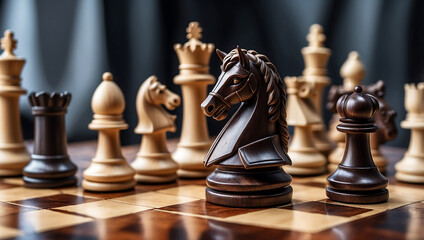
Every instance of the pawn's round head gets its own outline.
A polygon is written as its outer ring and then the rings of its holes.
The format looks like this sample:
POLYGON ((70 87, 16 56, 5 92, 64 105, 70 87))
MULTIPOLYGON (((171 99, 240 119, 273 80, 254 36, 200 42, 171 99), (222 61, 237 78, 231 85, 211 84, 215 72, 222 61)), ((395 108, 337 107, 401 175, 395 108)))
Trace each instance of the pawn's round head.
POLYGON ((363 90, 361 86, 356 86, 353 93, 349 93, 344 95, 340 97, 337 103, 337 110, 341 117, 347 119, 351 119, 355 121, 364 122, 369 121, 374 115, 379 108, 379 104, 377 99, 373 96, 369 94, 363 93, 363 90))
POLYGON ((125 108, 125 99, 123 94, 120 88, 113 81, 113 76, 110 72, 106 72, 102 76, 103 80, 96 90, 93 95, 91 105, 92 103, 92 109, 95 114, 106 115, 121 115, 125 108))

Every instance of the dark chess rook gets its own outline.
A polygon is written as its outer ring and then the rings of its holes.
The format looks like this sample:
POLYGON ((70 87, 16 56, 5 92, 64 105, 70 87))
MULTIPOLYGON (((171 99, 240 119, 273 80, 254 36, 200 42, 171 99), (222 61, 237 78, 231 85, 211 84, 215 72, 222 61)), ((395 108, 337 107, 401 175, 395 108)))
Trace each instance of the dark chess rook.
POLYGON ((75 174, 77 170, 76 165, 72 163, 67 152, 67 144, 65 128, 65 115, 71 100, 71 94, 67 92, 61 93, 54 92, 50 94, 46 92, 40 92, 29 94, 29 100, 34 118, 34 150, 29 164, 23 170, 25 186, 33 188, 52 188, 76 184, 75 174))

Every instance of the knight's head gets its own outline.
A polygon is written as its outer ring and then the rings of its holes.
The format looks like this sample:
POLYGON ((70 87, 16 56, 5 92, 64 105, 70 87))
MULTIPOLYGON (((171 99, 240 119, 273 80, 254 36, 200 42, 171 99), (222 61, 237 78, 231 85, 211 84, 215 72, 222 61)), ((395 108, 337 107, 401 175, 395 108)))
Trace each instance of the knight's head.
POLYGON ((172 110, 173 110, 180 105, 180 97, 176 94, 168 90, 165 85, 163 85, 159 82, 155 76, 151 76, 147 81, 148 87, 148 92, 147 97, 149 102, 150 102, 154 105, 164 105, 167 109, 172 110))
POLYGON ((222 120, 226 118, 229 109, 232 105, 249 100, 256 92, 257 88, 257 81, 253 73, 255 67, 248 58, 248 52, 238 47, 227 54, 217 49, 217 54, 223 63, 221 67, 222 71, 214 88, 200 106, 206 116, 213 117, 217 120, 222 120))
POLYGON ((379 110, 374 117, 376 122, 380 129, 377 133, 379 141, 382 143, 393 140, 397 137, 397 130, 395 122, 396 113, 390 105, 386 101, 384 97, 385 95, 385 86, 384 81, 380 80, 366 88, 366 91, 376 97, 379 103, 379 110))

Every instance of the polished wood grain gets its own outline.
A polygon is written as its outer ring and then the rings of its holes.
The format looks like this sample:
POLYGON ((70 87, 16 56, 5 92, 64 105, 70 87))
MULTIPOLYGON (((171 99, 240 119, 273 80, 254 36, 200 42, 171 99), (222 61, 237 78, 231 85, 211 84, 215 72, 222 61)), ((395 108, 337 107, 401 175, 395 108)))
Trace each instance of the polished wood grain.
POLYGON ((301 203, 299 204, 282 207, 280 208, 285 209, 294 210, 307 212, 314 213, 318 213, 328 215, 330 215, 348 217, 354 216, 360 214, 371 211, 371 209, 358 208, 354 207, 344 206, 326 203, 315 201, 310 201, 312 202, 301 203))
MULTIPOLYGON (((53 191, 41 192, 39 197, 28 197, 10 202, 0 201, 0 229, 18 228, 24 235, 20 237, 16 235, 15 239, 218 239, 346 239, 422 239, 424 220, 424 202, 411 200, 407 205, 386 211, 370 211, 368 206, 341 204, 325 200, 325 177, 302 178, 298 177, 293 178, 293 186, 295 195, 300 193, 304 187, 312 187, 314 191, 306 190, 306 194, 314 194, 315 190, 324 193, 322 198, 313 201, 295 202, 278 208, 248 209, 217 206, 206 202, 203 195, 198 193, 195 187, 205 188, 205 180, 180 180, 167 184, 138 184, 134 190, 124 192, 102 193, 82 191, 80 187, 81 173, 89 164, 96 149, 95 141, 69 144, 68 150, 72 159, 81 169, 78 173, 78 187, 65 188, 53 191), (258 223, 271 220, 275 217, 284 217, 282 211, 289 216, 293 212, 317 215, 325 217, 352 218, 352 220, 315 232, 308 232, 296 230, 278 229, 278 222, 268 226, 247 225, 233 219, 241 216, 245 219, 258 212, 270 212, 251 220, 258 223), (149 193, 153 191, 162 194, 176 195, 197 200, 150 209, 142 208, 136 205, 112 199, 120 197, 130 197, 136 194, 149 193), (119 216, 103 219, 94 218, 86 214, 78 213, 85 208, 75 210, 66 207, 105 201, 114 201, 116 206, 127 206, 129 213, 118 211, 119 216), (43 222, 46 217, 55 219, 56 228, 50 229, 42 225, 33 225, 34 220, 43 222), (358 218, 359 216, 371 214, 367 217, 358 218)), ((402 187, 424 191, 424 185, 402 183, 394 179, 394 164, 402 158, 405 149, 390 147, 383 147, 382 151, 389 163, 386 174, 389 180, 389 187, 402 187)), ((135 159, 139 146, 123 146, 123 154, 129 159, 135 159)), ((2 179, 0 183, 1 191, 16 188, 20 182, 4 183, 9 179, 2 179)), ((170 150, 175 149, 177 141, 173 139, 167 143, 170 150)), ((109 210, 99 203, 99 209, 109 210)), ((308 219, 298 219, 306 224, 308 219)), ((409 199, 411 195, 405 194, 404 198, 409 199)))

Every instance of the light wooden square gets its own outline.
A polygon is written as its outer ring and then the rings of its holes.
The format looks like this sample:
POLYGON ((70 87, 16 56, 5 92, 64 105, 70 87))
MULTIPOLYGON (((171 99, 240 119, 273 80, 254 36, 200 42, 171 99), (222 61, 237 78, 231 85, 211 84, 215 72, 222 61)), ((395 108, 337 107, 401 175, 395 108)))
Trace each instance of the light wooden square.
POLYGON ((22 177, 17 177, 19 178, 7 178, 3 179, 3 182, 11 184, 23 186, 24 185, 24 181, 23 181, 22 177))
POLYGON ((4 226, 0 226, 0 239, 3 239, 17 237, 22 235, 20 231, 17 229, 9 228, 4 226))
POLYGON ((304 212, 292 210, 271 208, 265 210, 243 214, 223 219, 227 221, 235 223, 252 225, 270 228, 288 230, 292 230, 310 233, 318 232, 337 225, 348 222, 351 220, 345 217, 327 215, 304 212))
POLYGON ((156 192, 180 196, 193 197, 191 198, 205 199, 205 189, 207 189, 203 186, 193 185, 185 185, 187 186, 182 186, 171 188, 159 190, 156 192))
POLYGON ((55 209, 68 211, 85 215, 98 219, 103 219, 121 216, 125 215, 139 212, 151 209, 147 207, 137 206, 129 204, 121 203, 113 201, 105 200, 101 200, 103 201, 99 201, 69 206, 60 207, 55 209))
POLYGON ((325 188, 313 187, 304 185, 296 184, 292 184, 293 190, 293 197, 292 197, 294 201, 303 201, 301 202, 308 201, 313 201, 325 199, 327 198, 326 194, 326 190, 325 188))
POLYGON ((89 196, 88 197, 85 191, 82 187, 69 187, 67 188, 62 188, 57 190, 59 190, 64 194, 74 195, 82 197, 91 198, 101 199, 100 197, 96 197, 91 195, 89 196))
POLYGON ((128 203, 141 206, 145 206, 153 208, 158 208, 178 204, 199 200, 196 198, 186 197, 182 196, 167 194, 155 192, 147 192, 133 195, 110 199, 111 200, 115 201, 128 203))
POLYGON ((40 210, 25 212, 20 214, 20 218, 24 219, 26 224, 30 224, 33 229, 37 232, 41 232, 75 225, 87 222, 93 221, 93 219, 85 217, 66 214, 45 209, 40 210))
POLYGON ((404 206, 411 203, 420 201, 424 199, 424 191, 421 189, 412 188, 393 185, 388 185, 389 194, 389 198, 387 202, 374 204, 351 204, 335 202, 333 203, 336 204, 350 206, 362 208, 372 209, 380 211, 384 211, 393 209, 404 206))
POLYGON ((32 198, 43 197, 53 195, 60 194, 60 191, 53 190, 49 189, 33 189, 21 187, 16 187, 18 188, 12 188, 0 190, 0 201, 15 201, 24 200, 32 198))

